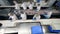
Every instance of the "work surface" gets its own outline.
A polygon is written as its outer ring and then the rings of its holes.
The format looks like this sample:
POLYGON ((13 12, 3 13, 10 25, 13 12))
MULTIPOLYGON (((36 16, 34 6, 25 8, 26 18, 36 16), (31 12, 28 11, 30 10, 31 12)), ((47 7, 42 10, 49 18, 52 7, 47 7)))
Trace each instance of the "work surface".
POLYGON ((39 20, 17 20, 13 21, 9 20, 0 20, 0 23, 4 24, 3 25, 3 27, 12 27, 16 26, 17 23, 27 23, 25 22, 29 23, 30 21, 30 23, 37 22, 35 23, 40 22, 42 26, 43 25, 50 25, 54 28, 52 29, 59 30, 60 30, 59 26, 60 28, 60 19, 41 19, 39 20))

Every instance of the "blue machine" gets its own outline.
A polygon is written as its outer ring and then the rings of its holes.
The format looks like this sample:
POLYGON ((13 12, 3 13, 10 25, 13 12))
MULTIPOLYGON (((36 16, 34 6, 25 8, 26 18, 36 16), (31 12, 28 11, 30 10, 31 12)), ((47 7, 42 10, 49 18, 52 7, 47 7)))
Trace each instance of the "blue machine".
POLYGON ((37 0, 38 4, 41 0, 37 0))
POLYGON ((48 28, 51 34, 52 33, 59 33, 60 31, 60 30, 53 30, 51 26, 48 26, 48 28))
POLYGON ((31 28, 32 34, 43 34, 42 26, 32 26, 31 28))

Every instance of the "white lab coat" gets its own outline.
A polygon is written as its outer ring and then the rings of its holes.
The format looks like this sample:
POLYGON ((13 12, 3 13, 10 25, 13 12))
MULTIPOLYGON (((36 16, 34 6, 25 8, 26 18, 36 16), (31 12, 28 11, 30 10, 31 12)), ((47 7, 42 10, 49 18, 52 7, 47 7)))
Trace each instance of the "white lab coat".
POLYGON ((52 13, 52 11, 51 11, 46 14, 48 15, 46 16, 51 17, 52 13))
POLYGON ((33 9, 33 4, 30 4, 29 7, 29 9, 33 9))
POLYGON ((26 8, 26 3, 24 2, 21 6, 21 8, 22 6, 25 11, 27 7, 26 8))
POLYGON ((52 14, 52 11, 48 12, 50 11, 46 12, 48 14, 43 16, 47 17, 45 18, 50 18, 52 14))
POLYGON ((25 14, 21 14, 22 19, 25 20, 26 20, 26 14, 24 13, 25 14))
POLYGON ((15 9, 17 9, 13 12, 16 14, 20 13, 20 8, 19 4, 16 3, 15 5, 15 9))
POLYGON ((37 11, 40 11, 41 7, 42 6, 37 6, 37 11))
POLYGON ((15 4, 15 9, 20 9, 20 8, 19 4, 15 4))

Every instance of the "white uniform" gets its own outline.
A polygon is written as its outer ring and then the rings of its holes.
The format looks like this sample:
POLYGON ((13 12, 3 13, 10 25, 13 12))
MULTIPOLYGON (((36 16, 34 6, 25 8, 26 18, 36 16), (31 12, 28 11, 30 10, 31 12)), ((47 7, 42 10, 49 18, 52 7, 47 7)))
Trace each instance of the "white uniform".
POLYGON ((27 7, 26 8, 26 3, 24 2, 21 6, 21 8, 22 6, 25 11, 27 7))
POLYGON ((41 7, 42 6, 37 6, 37 11, 40 11, 41 7))
POLYGON ((30 4, 29 7, 29 9, 33 9, 33 4, 30 4))
POLYGON ((15 4, 15 9, 20 9, 20 6, 17 4, 15 4))
POLYGON ((52 14, 52 11, 51 11, 47 13, 47 17, 49 17, 50 18, 52 14))
POLYGON ((25 20, 26 20, 26 14, 24 13, 25 14, 21 14, 22 19, 25 20))
POLYGON ((50 18, 52 14, 52 11, 48 12, 47 13, 46 11, 47 15, 43 15, 47 18, 50 18))
POLYGON ((15 5, 15 9, 17 9, 13 12, 16 14, 20 13, 20 8, 19 4, 16 3, 15 5))

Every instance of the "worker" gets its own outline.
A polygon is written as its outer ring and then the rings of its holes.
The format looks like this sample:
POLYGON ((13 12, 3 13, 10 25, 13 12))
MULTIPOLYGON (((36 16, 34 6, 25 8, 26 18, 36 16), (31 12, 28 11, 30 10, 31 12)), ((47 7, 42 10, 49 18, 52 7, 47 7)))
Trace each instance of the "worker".
POLYGON ((9 13, 8 16, 9 16, 9 20, 17 20, 17 18, 15 14, 11 13, 9 13))
POLYGON ((37 11, 40 11, 41 7, 39 3, 37 6, 37 11))
POLYGON ((19 4, 15 1, 12 2, 15 4, 15 9, 20 10, 20 8, 19 4))
POLYGON ((41 17, 40 14, 36 13, 33 18, 33 20, 40 20, 41 17))
POLYGON ((43 15, 46 19, 49 19, 51 17, 52 13, 52 11, 45 11, 43 15))
POLYGON ((26 2, 23 2, 21 6, 21 8, 22 6, 25 11, 27 9, 26 2))
POLYGON ((20 14, 21 10, 20 12, 20 5, 15 1, 13 1, 15 5, 15 9, 14 12, 18 19, 21 19, 20 16, 21 18, 20 14))
POLYGON ((26 20, 26 13, 22 11, 21 12, 21 16, 22 20, 26 20))
MULTIPOLYGON (((39 13, 36 13, 33 18, 33 19, 40 20, 41 17, 39 13)), ((38 4, 37 7, 37 11, 35 12, 39 12, 41 8, 40 4, 38 4)))
POLYGON ((30 2, 29 6, 28 6, 31 11, 33 8, 33 4, 34 3, 30 2))

